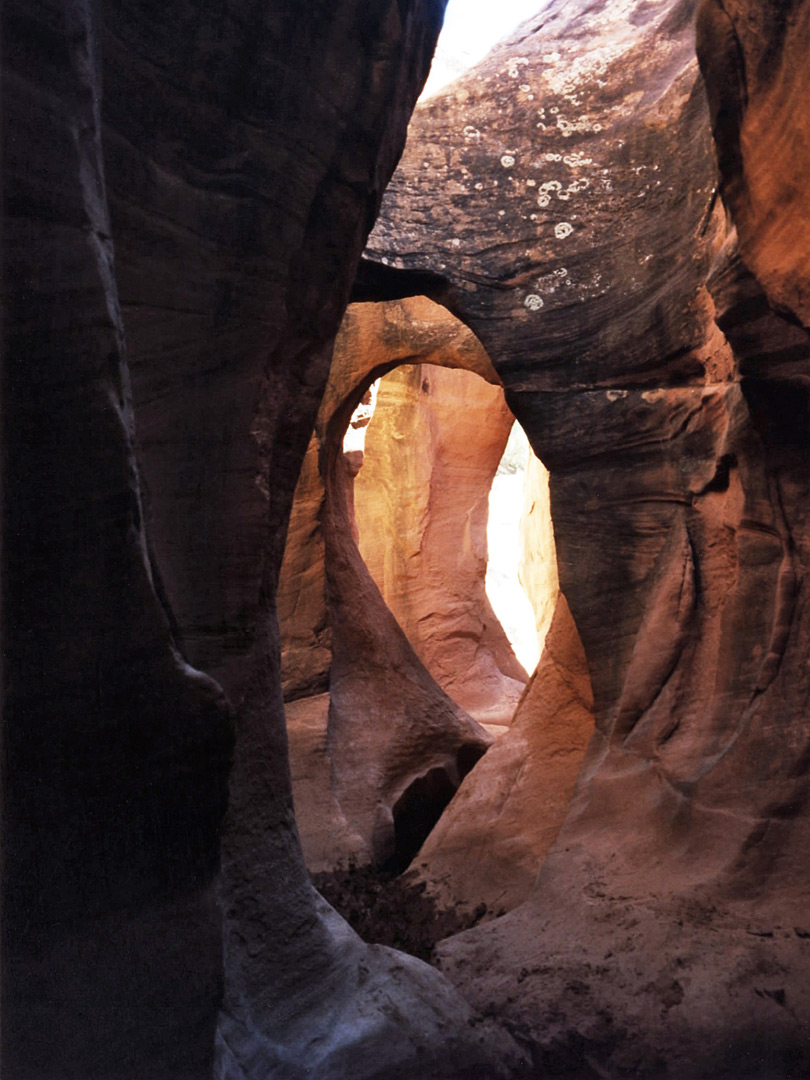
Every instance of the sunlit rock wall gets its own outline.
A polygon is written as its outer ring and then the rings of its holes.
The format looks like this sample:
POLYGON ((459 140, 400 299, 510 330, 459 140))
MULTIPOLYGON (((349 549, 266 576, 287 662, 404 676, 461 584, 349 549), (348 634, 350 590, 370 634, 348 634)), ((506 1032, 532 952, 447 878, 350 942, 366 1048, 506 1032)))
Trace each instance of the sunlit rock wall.
POLYGON ((500 390, 471 373, 418 365, 390 373, 381 382, 374 415, 367 429, 363 464, 354 482, 354 507, 359 535, 359 549, 386 602, 431 674, 448 694, 480 722, 508 725, 528 676, 517 660, 485 593, 488 495, 514 420, 500 390))
MULTIPOLYGON (((421 296, 402 301, 350 305, 336 340, 331 379, 322 410, 321 429, 337 408, 377 376, 404 363, 428 364, 474 372, 487 382, 498 384, 487 355, 473 334, 445 309, 421 296)), ((317 435, 311 440, 296 490, 278 593, 279 614, 282 630, 282 680, 287 700, 328 688, 331 653, 331 632, 326 610, 325 575, 321 519, 325 489, 318 458, 322 441, 317 435)))
POLYGON ((549 474, 544 465, 534 454, 529 454, 523 484, 523 503, 519 526, 520 555, 519 560, 519 580, 529 599, 534 615, 538 641, 541 649, 553 619, 559 587, 555 541, 549 494, 549 474))
MULTIPOLYGON (((435 681, 404 630, 392 613, 357 549, 354 492, 356 463, 343 453, 343 437, 352 412, 371 380, 406 360, 420 359, 421 383, 465 374, 484 390, 471 394, 478 426, 490 410, 496 418, 494 435, 463 446, 438 433, 427 442, 418 423, 411 433, 424 444, 405 447, 383 435, 368 452, 368 465, 377 470, 399 449, 406 457, 387 473, 394 493, 390 508, 395 524, 418 528, 420 515, 412 513, 420 500, 434 504, 446 490, 430 476, 438 460, 437 446, 444 445, 452 461, 469 463, 462 510, 447 505, 443 525, 471 538, 469 544, 449 543, 441 528, 424 553, 450 560, 469 588, 477 636, 478 667, 509 694, 514 684, 496 664, 493 653, 500 648, 504 665, 521 674, 504 636, 487 627, 481 549, 484 543, 486 495, 512 422, 485 353, 471 333, 442 308, 421 298, 403 303, 352 305, 344 321, 336 345, 329 382, 298 486, 279 590, 285 689, 298 818, 309 867, 327 869, 348 861, 384 863, 393 853, 395 804, 410 784, 432 769, 441 768, 455 786, 492 740, 435 681), (328 657, 308 649, 321 624, 328 628, 328 657), (407 491, 404 464, 414 451, 414 466, 428 463, 407 491), (308 704, 301 700, 320 683, 330 691, 308 704)), ((361 517, 359 531, 383 558, 392 526, 361 517)), ((518 695, 512 691, 505 707, 489 686, 487 705, 497 707, 508 721, 518 695)), ((450 614, 451 593, 439 591, 422 601, 450 614)), ((377 397, 386 416, 384 388, 377 397)))
POLYGON ((566 816, 584 756, 594 730, 592 694, 584 653, 564 597, 560 594, 554 618, 545 636, 541 660, 525 691, 511 725, 469 775, 415 859, 408 881, 421 883, 442 908, 456 906, 473 912, 485 904, 489 917, 503 914, 528 899, 544 860, 566 816))

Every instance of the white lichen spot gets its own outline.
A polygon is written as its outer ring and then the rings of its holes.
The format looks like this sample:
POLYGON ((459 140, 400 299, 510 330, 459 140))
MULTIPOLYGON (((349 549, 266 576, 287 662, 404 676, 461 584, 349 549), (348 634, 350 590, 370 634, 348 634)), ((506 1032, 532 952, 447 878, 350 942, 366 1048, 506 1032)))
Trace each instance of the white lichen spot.
POLYGON ((453 238, 452 242, 452 246, 456 248, 460 247, 460 239, 458 238, 453 238))
POLYGON ((547 207, 550 203, 550 197, 546 194, 540 194, 537 199, 537 205, 541 208, 547 207))
POLYGON ((517 78, 519 74, 519 69, 528 65, 528 58, 524 57, 518 57, 509 59, 507 66, 507 72, 510 78, 517 78))
POLYGON ((575 151, 568 154, 563 157, 563 162, 570 167, 580 167, 590 165, 594 163, 592 158, 588 157, 581 151, 575 151))
POLYGON ((627 397, 629 391, 623 390, 610 390, 606 391, 606 399, 612 402, 627 397))
POLYGON ((665 397, 666 391, 662 388, 655 390, 642 392, 642 399, 649 403, 654 403, 665 397))
POLYGON ((476 182, 475 186, 475 190, 479 190, 477 191, 483 190, 483 186, 484 186, 482 182, 476 182))
POLYGON ((519 88, 521 92, 527 93, 530 92, 531 88, 529 84, 521 84, 519 88))
POLYGON ((532 213, 530 216, 530 220, 535 221, 537 220, 537 216, 539 216, 535 213, 532 213))
POLYGON ((508 168, 512 167, 515 163, 515 159, 512 155, 508 154, 504 154, 500 159, 500 163, 504 168, 508 168))
POLYGON ((527 179, 526 182, 527 187, 535 187, 536 185, 536 180, 534 179, 527 179))
POLYGON ((568 222, 560 222, 555 227, 555 237, 561 240, 567 238, 574 230, 572 225, 568 222))
POLYGON ((546 161, 551 162, 557 162, 562 160, 562 155, 553 153, 546 153, 545 157, 546 161))
POLYGON ((481 131, 471 125, 466 125, 463 129, 463 134, 466 139, 477 141, 481 139, 481 131))
POLYGON ((498 212, 498 216, 500 217, 505 216, 505 210, 499 210, 498 212))
POLYGON ((544 303, 543 298, 536 294, 528 294, 524 300, 524 306, 531 311, 536 311, 543 307, 544 303))

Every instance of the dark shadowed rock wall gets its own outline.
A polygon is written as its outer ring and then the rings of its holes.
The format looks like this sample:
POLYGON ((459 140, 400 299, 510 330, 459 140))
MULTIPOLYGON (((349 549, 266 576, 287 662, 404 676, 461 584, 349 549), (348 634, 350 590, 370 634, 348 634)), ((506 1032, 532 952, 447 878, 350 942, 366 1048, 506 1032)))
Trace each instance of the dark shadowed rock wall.
POLYGON ((225 980, 216 1069, 220 1076, 397 1076, 417 1053, 457 1071, 480 1066, 481 1043, 471 1044, 468 1008, 440 975, 410 959, 365 947, 313 892, 301 858, 292 810, 280 687, 274 596, 293 491, 327 373, 331 345, 378 202, 404 142, 407 119, 425 76, 442 15, 441 0, 359 3, 227 3, 51 0, 4 5, 6 263, 5 490, 6 655, 3 1075, 28 1080, 57 1077, 203 1078, 211 1075, 217 1010, 222 999, 222 939, 214 889, 232 735, 225 695, 186 661, 217 675, 236 706, 236 741, 219 897, 225 919, 225 980))
POLYGON ((98 26, 89 4, 4 4, 4 190, 5 202, 4 531, 3 1076, 23 1078, 141 1076, 203 1077, 210 1074, 217 1007, 222 985, 220 916, 214 891, 231 735, 227 701, 214 681, 187 666, 173 644, 169 619, 159 597, 143 527, 143 504, 133 448, 133 411, 104 177, 98 26))

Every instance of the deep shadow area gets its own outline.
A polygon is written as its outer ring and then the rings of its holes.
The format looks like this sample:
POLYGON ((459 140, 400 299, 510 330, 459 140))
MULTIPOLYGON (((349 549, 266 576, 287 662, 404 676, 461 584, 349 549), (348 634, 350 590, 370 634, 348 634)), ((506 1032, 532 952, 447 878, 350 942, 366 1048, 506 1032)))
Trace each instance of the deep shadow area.
POLYGON ((435 767, 411 783, 393 807, 395 851, 385 864, 384 870, 395 875, 404 872, 436 824, 455 793, 456 788, 445 769, 435 767))
MULTIPOLYGON (((400 875, 407 869, 436 825, 455 794, 458 787, 445 769, 437 767, 430 770, 423 776, 419 777, 408 786, 393 807, 395 850, 380 870, 383 877, 400 875)), ((458 785, 486 753, 481 747, 473 744, 465 744, 458 750, 457 759, 458 785)))
POLYGON ((345 918, 356 932, 369 944, 379 944, 399 949, 427 962, 432 962, 434 947, 439 941, 475 926, 488 912, 487 905, 481 904, 471 912, 459 906, 443 909, 425 891, 426 883, 411 884, 409 875, 395 876, 388 870, 382 871, 372 866, 350 867, 312 875, 313 884, 325 899, 345 918))

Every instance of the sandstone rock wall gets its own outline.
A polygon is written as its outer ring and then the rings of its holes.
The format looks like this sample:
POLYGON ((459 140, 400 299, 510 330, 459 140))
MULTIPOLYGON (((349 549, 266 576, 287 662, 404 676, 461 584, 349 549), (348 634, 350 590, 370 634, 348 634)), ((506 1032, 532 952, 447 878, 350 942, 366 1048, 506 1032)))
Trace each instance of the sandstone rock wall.
POLYGON ((490 383, 499 383, 485 352, 471 332, 444 308, 423 297, 412 297, 405 300, 351 305, 343 319, 335 346, 332 374, 321 410, 320 435, 311 439, 296 490, 278 592, 278 606, 282 632, 282 679, 286 700, 327 688, 331 654, 331 637, 326 610, 322 526, 324 483, 319 471, 319 451, 327 422, 338 408, 378 375, 410 361, 474 372, 490 383))
MULTIPOLYGON (((192 0, 165 5, 115 0, 3 5, 7 303, 4 459, 14 480, 5 490, 4 628, 10 628, 4 746, 4 1077, 209 1078, 224 967, 216 1069, 220 1077, 297 1076, 379 1076, 413 1072, 413 1059, 455 1073, 481 1068, 482 1045, 471 1041, 468 1008, 443 978, 415 961, 363 945, 317 896, 308 883, 293 816, 279 675, 275 593, 293 491, 328 371, 331 346, 382 191, 403 146, 408 115, 425 77, 442 14, 441 1, 281 4, 231 0, 215 9, 192 0), (231 737, 228 702, 214 681, 187 666, 179 652, 223 683, 238 708, 218 912, 214 889, 231 737)), ((499 1061, 517 1052, 502 1042, 499 1061)))
POLYGON ((509 730, 501 736, 465 781, 416 858, 410 880, 421 882, 442 907, 461 906, 472 912, 484 903, 490 916, 501 915, 529 898, 539 871, 566 816, 588 743, 593 735, 593 701, 584 653, 564 597, 560 595, 538 667, 526 688, 509 730))
POLYGON ((738 233, 741 254, 747 268, 756 278, 774 308, 789 311, 806 329, 810 323, 810 298, 807 292, 807 252, 810 245, 809 199, 805 177, 810 159, 810 133, 804 104, 807 87, 805 58, 810 44, 810 16, 804 3, 783 4, 773 0, 755 4, 747 0, 702 0, 697 11, 698 53, 707 88, 723 198, 738 233))
POLYGON ((528 676, 519 664, 485 594, 488 492, 514 422, 500 389, 465 371, 415 365, 392 372, 381 381, 375 412, 367 431, 363 464, 354 483, 354 508, 359 534, 359 550, 385 601, 425 665, 442 688, 479 722, 508 725, 528 676))
POLYGON ((133 445, 133 411, 104 175, 99 26, 90 4, 9 4, 3 10, 4 223, 3 228, 3 655, 3 1076, 12 1078, 211 1075, 216 1008, 222 984, 220 919, 214 889, 232 735, 227 700, 214 681, 186 665, 175 648, 144 531, 142 498, 133 445))
MULTIPOLYGON (((395 852, 394 808, 412 783, 439 768, 453 788, 492 740, 444 691, 421 662, 437 652, 418 655, 369 572, 356 543, 355 467, 343 450, 343 436, 350 416, 372 378, 403 359, 421 358, 419 387, 466 377, 485 389, 465 396, 464 403, 479 407, 467 422, 483 424, 484 415, 495 414, 494 432, 470 448, 469 430, 454 442, 453 429, 427 440, 406 471, 414 447, 392 464, 399 441, 370 435, 369 461, 386 475, 398 516, 392 524, 412 530, 419 517, 412 513, 419 498, 442 508, 445 516, 423 548, 426 560, 451 562, 455 576, 464 575, 478 666, 491 679, 489 707, 494 699, 507 720, 518 695, 504 707, 493 694, 514 685, 495 664, 494 649, 520 673, 504 636, 487 629, 483 563, 477 549, 484 542, 486 493, 512 422, 499 390, 479 377, 494 378, 480 343, 444 309, 422 298, 411 302, 353 307, 344 320, 315 434, 300 478, 280 586, 280 611, 291 615, 281 630, 288 702, 301 697, 328 675, 329 695, 316 704, 287 705, 287 721, 294 765, 299 822, 309 869, 327 869, 348 861, 385 863, 395 852), (448 503, 448 464, 440 459, 442 446, 451 466, 466 461, 466 488, 448 503), (308 621, 314 612, 328 629, 328 658, 310 649, 320 623, 308 621), (328 827, 317 817, 324 802, 310 776, 329 776, 328 827), (447 519, 472 538, 466 547, 446 543, 447 519), (414 478, 413 470, 420 462, 428 467, 414 478), (438 364, 462 369, 445 371, 438 364)), ((377 555, 382 557, 392 538, 381 520, 368 521, 370 496, 359 501, 361 536, 378 538, 377 555)), ((452 618, 450 593, 436 572, 431 595, 422 594, 422 606, 434 604, 452 618)), ((384 418, 386 390, 377 395, 384 418)), ((445 634, 445 651, 452 651, 452 638, 445 634)))
POLYGON ((520 546, 519 579, 531 603, 535 618, 538 640, 542 647, 553 619, 559 590, 556 550, 550 503, 548 470, 534 454, 529 454, 523 488, 523 505, 519 528, 520 546))
MULTIPOLYGON (((809 901, 802 866, 809 841, 802 810, 807 775, 804 571, 807 431, 806 390, 781 386, 766 363, 750 378, 751 353, 792 367, 806 381, 807 340, 773 325, 773 312, 729 257, 704 93, 694 58, 693 5, 684 2, 651 5, 605 1, 583 11, 553 3, 447 92, 417 109, 406 151, 367 249, 363 281, 392 287, 392 272, 435 275, 446 302, 476 331, 504 382, 507 400, 548 469, 561 584, 585 650, 595 701, 597 727, 571 807, 529 903, 498 922, 463 935, 441 950, 447 970, 482 1004, 498 985, 502 1014, 527 1027, 542 1052, 564 1057, 575 1072, 593 1052, 611 1076, 630 1068, 675 1076, 770 1075, 771 1060, 761 1042, 770 1029, 780 1077, 803 1057, 801 1026, 810 1010, 801 939, 791 930, 809 901), (776 1006, 771 978, 794 1004, 793 1014, 776 1006), (448 194, 441 222, 435 212, 439 190, 448 194)), ((769 5, 774 71, 766 86, 803 84, 790 59, 804 32, 804 8, 781 20, 769 5)), ((802 243, 783 259, 774 245, 771 281, 801 285, 802 243)), ((793 157, 777 126, 755 168, 765 175, 768 145, 793 157)), ((760 32, 741 15, 752 52, 764 55, 760 32)), ((789 221, 798 195, 777 199, 779 182, 771 191, 789 221)), ((758 110, 739 96, 743 132, 758 110)))
MULTIPOLYGON (((50 0, 4 5, 6 368, 4 374, 4 631, 12 630, 5 658, 3 1071, 11 1077, 208 1077, 222 966, 213 888, 230 738, 228 705, 218 686, 185 662, 215 674, 238 707, 224 856, 225 992, 217 1070, 221 1077, 515 1075, 520 1057, 508 1038, 495 1045, 448 982, 420 964, 360 943, 310 889, 296 836, 282 711, 276 589, 289 511, 356 261, 397 158, 441 18, 440 2, 274 4, 50 0)), ((549 467, 560 576, 591 674, 597 724, 568 814, 527 904, 445 946, 442 963, 457 985, 533 1047, 534 1070, 771 1080, 807 1073, 807 698, 808 428, 806 96, 807 3, 702 2, 698 41, 710 110, 696 71, 691 1, 601 0, 583 7, 554 1, 465 79, 421 109, 359 278, 357 296, 390 298, 416 291, 439 297, 476 331, 536 452, 549 467)))

